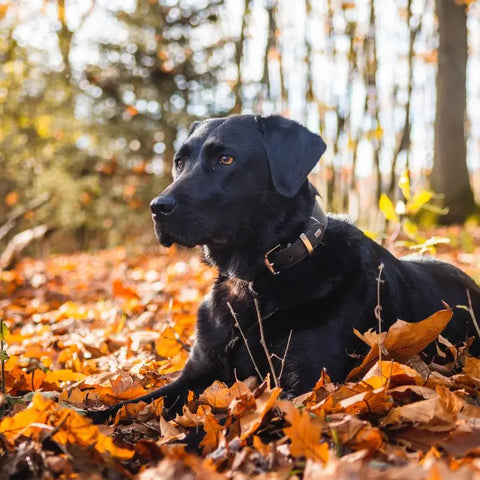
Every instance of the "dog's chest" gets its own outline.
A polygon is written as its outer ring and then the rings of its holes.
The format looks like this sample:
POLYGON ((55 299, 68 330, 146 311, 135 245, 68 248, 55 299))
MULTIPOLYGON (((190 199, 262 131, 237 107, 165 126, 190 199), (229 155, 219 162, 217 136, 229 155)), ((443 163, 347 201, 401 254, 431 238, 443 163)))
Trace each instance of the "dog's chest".
POLYGON ((279 329, 275 326, 276 312, 269 312, 270 302, 263 302, 255 297, 245 282, 236 284, 228 281, 216 285, 211 295, 206 302, 206 306, 199 316, 199 322, 197 332, 197 341, 201 342, 203 346, 207 346, 214 356, 218 370, 217 377, 228 383, 233 381, 237 378, 244 379, 250 376, 258 376, 258 372, 262 372, 262 379, 268 372, 269 367, 261 341, 263 336, 271 354, 280 355, 284 350, 289 331, 284 334, 283 329, 279 329))

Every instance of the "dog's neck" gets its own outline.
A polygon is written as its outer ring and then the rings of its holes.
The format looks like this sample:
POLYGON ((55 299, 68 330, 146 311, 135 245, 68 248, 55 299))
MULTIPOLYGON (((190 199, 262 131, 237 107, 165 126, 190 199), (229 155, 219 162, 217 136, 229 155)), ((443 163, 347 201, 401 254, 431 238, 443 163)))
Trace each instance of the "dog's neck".
POLYGON ((258 224, 245 229, 244 233, 237 238, 234 243, 226 248, 217 248, 210 246, 203 246, 204 255, 210 264, 217 266, 220 274, 225 277, 235 278, 250 282, 254 281, 265 276, 273 276, 265 264, 265 254, 277 245, 285 246, 296 241, 311 222, 311 215, 316 199, 317 192, 309 182, 305 182, 300 191, 294 198, 287 198, 274 195, 265 201, 264 213, 265 217, 258 224))

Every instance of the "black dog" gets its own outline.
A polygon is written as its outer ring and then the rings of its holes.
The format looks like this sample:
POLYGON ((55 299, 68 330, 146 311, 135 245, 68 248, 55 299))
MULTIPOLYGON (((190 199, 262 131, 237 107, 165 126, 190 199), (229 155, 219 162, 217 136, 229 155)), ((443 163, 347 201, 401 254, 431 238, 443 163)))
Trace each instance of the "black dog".
MULTIPOLYGON (((349 354, 364 348, 352 331, 354 327, 362 332, 376 325, 374 312, 377 301, 377 280, 379 264, 383 264, 381 291, 382 318, 385 330, 398 318, 411 322, 422 320, 443 307, 442 300, 453 306, 467 303, 466 289, 470 291, 474 309, 480 314, 480 290, 473 280, 453 266, 430 259, 398 260, 351 224, 333 217, 327 218, 316 202, 316 191, 306 178, 326 148, 322 139, 295 122, 276 116, 266 117, 243 115, 194 123, 186 141, 176 154, 174 168, 174 182, 150 204, 159 242, 166 246, 176 243, 189 247, 201 245, 207 261, 218 267, 218 279, 199 309, 195 342, 189 359, 180 377, 172 383, 136 400, 148 401, 163 395, 170 414, 181 409, 189 389, 199 394, 216 379, 229 383, 254 375, 263 377, 272 370, 262 345, 257 313, 261 318, 266 345, 272 357, 273 368, 279 373, 281 360, 286 351, 286 360, 280 383, 285 393, 292 395, 302 394, 312 388, 324 367, 335 382, 343 380, 356 361, 349 354)), ((459 342, 475 334, 468 312, 457 308, 444 334, 451 342, 459 342)), ((94 419, 100 421, 123 405, 118 403, 105 412, 95 412, 94 419)), ((474 347, 478 353, 479 338, 475 338, 474 347)))

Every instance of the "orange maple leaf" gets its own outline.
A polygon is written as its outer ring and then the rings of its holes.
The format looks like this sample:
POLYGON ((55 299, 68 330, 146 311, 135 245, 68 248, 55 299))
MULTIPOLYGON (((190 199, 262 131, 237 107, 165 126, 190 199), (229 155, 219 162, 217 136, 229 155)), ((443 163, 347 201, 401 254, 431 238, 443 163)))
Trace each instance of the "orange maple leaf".
POLYGON ((294 457, 304 457, 316 461, 327 462, 329 455, 327 443, 320 443, 321 433, 321 425, 313 422, 308 412, 302 412, 296 408, 290 402, 282 401, 278 403, 280 407, 285 413, 286 419, 292 426, 284 428, 284 432, 291 441, 290 450, 290 454, 294 457))
POLYGON ((206 434, 201 443, 200 442, 200 447, 203 447, 203 454, 205 455, 210 453, 216 449, 220 441, 222 434, 223 427, 218 421, 212 413, 206 415, 203 427, 206 434))

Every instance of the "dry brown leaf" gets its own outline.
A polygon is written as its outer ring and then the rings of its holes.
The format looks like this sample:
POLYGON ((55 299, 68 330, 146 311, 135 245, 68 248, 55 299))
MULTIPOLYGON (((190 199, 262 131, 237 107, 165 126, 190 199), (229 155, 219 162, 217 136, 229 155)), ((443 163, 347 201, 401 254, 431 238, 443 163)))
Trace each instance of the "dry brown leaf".
POLYGON ((335 389, 335 385, 331 381, 328 375, 325 370, 322 370, 321 376, 314 387, 313 390, 297 397, 292 400, 293 404, 298 407, 303 405, 310 409, 314 405, 322 401, 330 395, 335 389))
POLYGON ((240 417, 241 438, 245 439, 257 430, 260 426, 265 416, 272 408, 281 392, 281 389, 277 387, 271 390, 267 387, 259 397, 255 399, 255 405, 254 409, 247 409, 240 417))
POLYGON ((373 388, 380 388, 388 385, 390 388, 401 385, 410 384, 423 385, 425 382, 422 376, 415 370, 405 365, 392 361, 378 361, 367 373, 362 380, 373 388))
POLYGON ((426 319, 415 323, 411 323, 401 320, 397 320, 389 329, 385 338, 383 345, 394 358, 400 359, 406 359, 423 351, 425 347, 435 340, 445 328, 448 324, 452 317, 453 313, 452 309, 445 309, 436 312, 426 319))
POLYGON ((465 358, 464 371, 467 376, 478 385, 480 385, 480 359, 472 357, 465 358))
POLYGON ((381 332, 380 334, 371 329, 368 330, 362 334, 356 329, 354 328, 353 330, 354 334, 368 345, 372 347, 377 344, 377 345, 382 341, 383 341, 386 335, 386 332, 381 332))
POLYGON ((135 452, 115 446, 112 439, 101 433, 96 425, 92 424, 90 420, 86 419, 70 409, 59 406, 56 402, 43 398, 41 394, 36 393, 27 408, 13 416, 4 418, 0 424, 0 431, 12 445, 20 437, 27 437, 37 441, 48 434, 52 435, 52 440, 62 445, 77 444, 86 450, 93 448, 100 454, 108 454, 118 458, 125 459, 131 458, 135 452))
POLYGON ((176 331, 170 327, 166 327, 162 332, 160 337, 155 340, 155 344, 156 352, 160 357, 170 358, 181 353, 183 349, 183 345, 181 341, 179 341, 179 337, 176 331))
POLYGON ((134 419, 143 422, 161 416, 163 411, 164 398, 160 397, 147 404, 146 402, 127 403, 120 408, 115 417, 114 424, 117 425, 126 421, 131 421, 134 419))
POLYGON ((170 422, 166 420, 162 417, 160 417, 160 428, 162 437, 157 441, 157 445, 163 445, 172 441, 179 440, 183 440, 187 434, 176 427, 170 422))
POLYGON ((393 405, 393 400, 391 396, 387 394, 385 388, 382 387, 355 395, 339 402, 339 408, 349 414, 362 414, 383 413, 389 410, 393 405))
POLYGON ((347 414, 332 414, 330 418, 328 425, 337 439, 339 440, 341 445, 346 445, 355 450, 365 450, 372 452, 380 448, 383 442, 383 436, 379 429, 373 427, 370 423, 355 416, 347 414))
POLYGON ((436 397, 437 393, 431 388, 425 386, 417 385, 403 385, 396 387, 388 389, 389 394, 396 400, 399 399, 404 399, 406 398, 411 399, 415 396, 420 397, 424 399, 428 399, 436 397))
POLYGON ((138 475, 138 480, 225 480, 225 476, 215 471, 214 467, 198 456, 185 453, 177 449, 170 453, 169 457, 163 459, 153 467, 147 468, 138 475))
POLYGON ((210 414, 212 410, 209 405, 199 405, 195 413, 190 410, 187 406, 184 406, 182 415, 177 414, 174 422, 185 428, 196 427, 203 424, 206 417, 210 414))
POLYGON ((414 424, 418 428, 438 432, 450 431, 456 428, 459 413, 463 407, 464 403, 458 396, 446 389, 438 386, 436 390, 437 395, 429 399, 409 404, 393 409, 389 413, 381 422, 382 425, 394 428, 398 428, 406 424, 414 424))
POLYGON ((369 350, 368 354, 364 357, 361 364, 350 371, 345 381, 350 381, 364 374, 372 367, 379 357, 379 345, 380 344, 376 343, 371 346, 370 352, 369 350))
POLYGON ((247 385, 243 382, 237 381, 230 387, 217 380, 201 394, 199 398, 199 402, 207 404, 216 409, 224 409, 228 408, 232 401, 245 395, 248 397, 251 393, 247 385))
POLYGON ((206 414, 203 426, 205 433, 205 435, 200 444, 200 447, 203 447, 203 454, 205 455, 210 453, 217 448, 219 443, 222 436, 222 432, 223 428, 221 424, 217 420, 213 414, 206 414))
POLYGON ((329 454, 328 443, 320 443, 322 426, 312 420, 308 412, 301 412, 289 402, 282 401, 278 403, 280 407, 285 413, 286 419, 292 426, 284 428, 284 432, 291 441, 290 450, 290 454, 294 457, 304 457, 311 460, 324 463, 328 462, 329 454))

